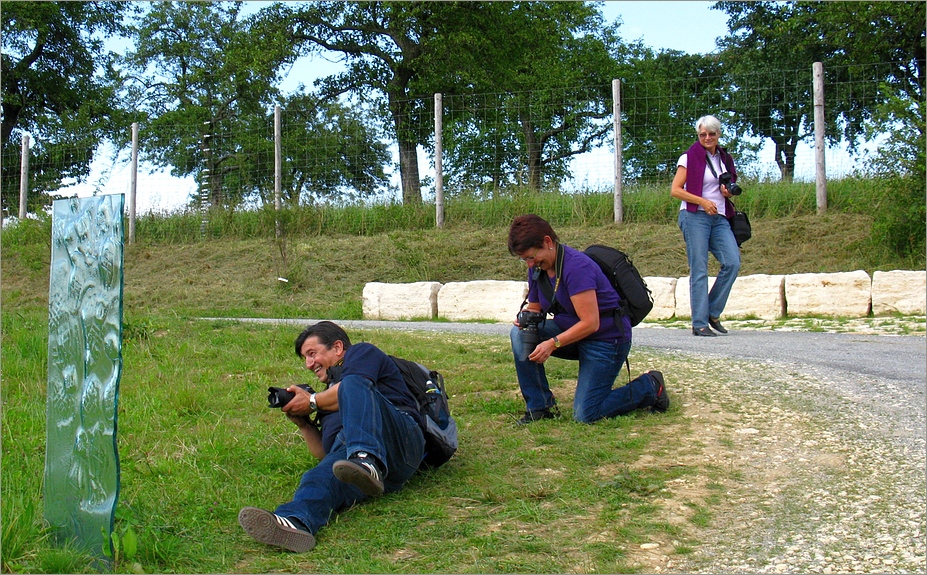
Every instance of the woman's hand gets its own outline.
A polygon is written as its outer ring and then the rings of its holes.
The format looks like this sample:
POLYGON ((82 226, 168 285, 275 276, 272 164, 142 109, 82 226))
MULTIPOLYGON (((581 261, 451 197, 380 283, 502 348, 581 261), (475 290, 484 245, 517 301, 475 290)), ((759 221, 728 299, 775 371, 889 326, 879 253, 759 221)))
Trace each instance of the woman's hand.
POLYGON ((552 355, 556 348, 556 346, 552 338, 539 343, 533 352, 528 357, 529 360, 540 364, 543 363, 552 355))
MULTIPOLYGON (((584 339, 598 330, 600 321, 596 292, 593 288, 574 295, 570 298, 579 320, 575 325, 557 336, 562 346, 584 339)), ((553 353, 557 348, 552 338, 541 342, 527 358, 537 363, 544 363, 553 353)))

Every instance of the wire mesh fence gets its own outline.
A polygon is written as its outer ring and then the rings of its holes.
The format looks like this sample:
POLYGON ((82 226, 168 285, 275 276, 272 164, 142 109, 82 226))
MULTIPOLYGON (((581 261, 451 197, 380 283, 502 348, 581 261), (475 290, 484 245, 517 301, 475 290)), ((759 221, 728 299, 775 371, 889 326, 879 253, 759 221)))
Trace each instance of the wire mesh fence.
MULTIPOLYGON (((416 180, 423 201, 435 201, 435 112, 433 95, 410 102, 406 116, 396 118, 381 110, 345 102, 329 107, 315 100, 288 102, 281 114, 279 158, 275 148, 274 112, 245 120, 233 114, 217 119, 173 126, 169 132, 185 135, 168 141, 142 124, 135 208, 142 214, 152 211, 202 210, 206 219, 210 207, 255 207, 272 205, 278 192, 284 206, 324 203, 402 202, 402 187, 416 180), (397 133, 417 143, 415 158, 400 158, 397 133)), ((611 192, 616 176, 611 86, 584 86, 526 92, 442 96, 442 182, 451 202, 456 195, 488 196, 511 189, 570 192, 611 192)), ((741 77, 739 86, 731 85, 725 74, 677 78, 636 77, 621 81, 622 179, 625 186, 668 183, 674 173, 677 159, 695 139, 695 120, 706 113, 718 116, 723 124, 722 144, 732 150, 741 173, 756 180, 782 179, 786 151, 792 176, 799 181, 814 181, 813 127, 807 118, 811 117, 812 74, 810 65, 796 69, 769 70, 741 77), (780 142, 763 135, 763 130, 780 131, 780 142)), ((60 144, 46 147, 42 141, 32 144, 38 155, 30 161, 29 194, 87 195, 129 192, 129 150, 103 146, 95 151, 89 177, 78 178, 61 169, 57 181, 43 175, 53 163, 89 151, 60 144)), ((839 178, 863 169, 889 127, 864 133, 860 125, 851 129, 838 117, 829 126, 829 144, 825 152, 827 178, 839 178)), ((901 82, 880 66, 825 70, 825 105, 847 106, 846 102, 871 102, 881 83, 901 82)), ((4 147, 2 178, 4 216, 17 215, 21 159, 10 145, 4 147)), ((33 207, 46 203, 32 200, 33 207)))

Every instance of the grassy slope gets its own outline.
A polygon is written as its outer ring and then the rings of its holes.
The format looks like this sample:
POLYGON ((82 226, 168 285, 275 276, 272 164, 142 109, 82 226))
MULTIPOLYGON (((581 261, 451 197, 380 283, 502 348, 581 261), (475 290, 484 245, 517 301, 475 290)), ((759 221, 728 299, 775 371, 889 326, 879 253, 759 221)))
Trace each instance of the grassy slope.
MULTIPOLYGON (((444 230, 401 231, 365 236, 302 237, 286 240, 283 248, 271 239, 205 240, 192 244, 146 245, 142 237, 136 246, 127 246, 125 258, 125 315, 128 323, 144 315, 193 316, 209 315, 318 316, 346 319, 360 317, 362 292, 365 282, 464 281, 483 279, 514 280, 524 278, 524 266, 506 252, 506 229, 450 226, 444 230), (277 277, 287 277, 289 283, 279 282, 277 277)), ((867 270, 922 269, 923 261, 907 261, 867 247, 871 220, 863 215, 835 214, 822 217, 808 216, 753 221, 754 237, 744 245, 741 275, 867 270)), ((562 240, 574 247, 603 242, 626 250, 644 276, 682 277, 687 273, 684 245, 674 221, 669 222, 557 228, 562 240)), ((44 308, 47 304, 49 246, 40 242, 28 246, 3 247, 2 305, 8 310, 20 306, 44 308)))

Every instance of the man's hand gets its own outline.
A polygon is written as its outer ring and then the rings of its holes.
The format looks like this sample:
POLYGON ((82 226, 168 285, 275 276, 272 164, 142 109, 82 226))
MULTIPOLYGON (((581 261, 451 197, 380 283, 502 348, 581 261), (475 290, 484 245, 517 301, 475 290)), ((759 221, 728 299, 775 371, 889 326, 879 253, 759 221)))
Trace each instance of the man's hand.
POLYGON ((316 427, 312 422, 308 416, 298 415, 294 415, 287 413, 286 415, 295 425, 301 429, 310 428, 314 428, 316 427))
POLYGON ((293 399, 281 408, 284 413, 293 420, 293 416, 297 416, 304 417, 310 415, 312 412, 309 405, 310 393, 300 387, 293 385, 286 390, 295 394, 293 399))

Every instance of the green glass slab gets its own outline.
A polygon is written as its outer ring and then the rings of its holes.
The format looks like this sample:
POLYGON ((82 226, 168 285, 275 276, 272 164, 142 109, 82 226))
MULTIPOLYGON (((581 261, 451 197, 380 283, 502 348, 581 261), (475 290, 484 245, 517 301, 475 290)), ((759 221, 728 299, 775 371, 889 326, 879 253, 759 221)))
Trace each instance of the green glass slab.
POLYGON ((120 486, 120 470, 117 445, 117 409, 122 363, 123 249, 123 195, 106 195, 96 197, 59 200, 53 202, 49 291, 49 324, 46 428, 47 434, 44 490, 45 518, 56 541, 72 543, 80 549, 99 556, 111 551, 109 544, 120 486))

